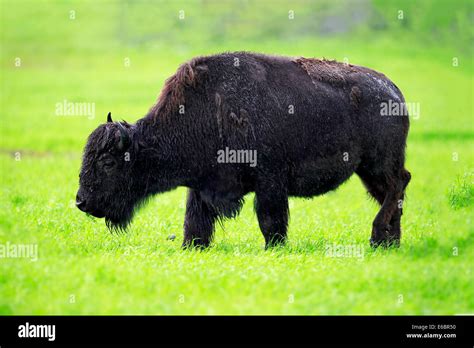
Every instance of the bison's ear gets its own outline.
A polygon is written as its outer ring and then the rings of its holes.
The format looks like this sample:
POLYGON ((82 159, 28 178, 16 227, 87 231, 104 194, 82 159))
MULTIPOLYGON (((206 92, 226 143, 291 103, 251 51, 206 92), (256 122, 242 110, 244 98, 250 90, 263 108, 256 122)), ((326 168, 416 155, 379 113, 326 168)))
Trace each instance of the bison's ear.
POLYGON ((111 112, 109 112, 107 116, 107 123, 112 123, 113 121, 112 122, 111 112))
POLYGON ((120 122, 116 122, 117 126, 118 126, 118 130, 116 133, 116 144, 118 151, 122 151, 127 148, 130 144, 130 137, 129 132, 120 122))

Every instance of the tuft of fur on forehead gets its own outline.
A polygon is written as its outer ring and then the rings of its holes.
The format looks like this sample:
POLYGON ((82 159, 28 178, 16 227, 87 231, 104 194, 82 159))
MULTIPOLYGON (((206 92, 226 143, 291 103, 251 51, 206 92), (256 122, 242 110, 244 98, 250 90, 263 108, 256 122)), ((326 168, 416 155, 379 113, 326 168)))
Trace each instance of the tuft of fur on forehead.
MULTIPOLYGON (((119 130, 118 125, 119 122, 115 122, 113 123, 106 123, 99 126, 89 137, 88 142, 86 148, 87 154, 96 154, 100 153, 104 149, 112 147, 116 141, 115 136, 116 132, 119 130)), ((133 127, 125 121, 119 123, 126 128, 133 127)))
POLYGON ((91 154, 96 154, 113 143, 113 130, 110 124, 104 124, 100 126, 90 135, 86 149, 87 153, 93 155, 91 154))

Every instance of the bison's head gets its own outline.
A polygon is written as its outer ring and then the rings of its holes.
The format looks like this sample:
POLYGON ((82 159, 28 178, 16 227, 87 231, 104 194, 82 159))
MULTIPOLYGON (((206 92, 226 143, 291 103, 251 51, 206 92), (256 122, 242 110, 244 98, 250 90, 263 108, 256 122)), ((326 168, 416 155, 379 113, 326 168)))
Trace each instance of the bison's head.
POLYGON ((134 209, 141 200, 140 187, 138 187, 136 171, 134 167, 136 160, 136 152, 134 144, 134 127, 124 122, 113 122, 109 113, 106 123, 98 127, 89 137, 84 151, 82 165, 80 173, 80 186, 76 198, 76 204, 79 209, 95 217, 101 218, 105 217, 107 225, 111 228, 125 229, 132 218, 134 209))

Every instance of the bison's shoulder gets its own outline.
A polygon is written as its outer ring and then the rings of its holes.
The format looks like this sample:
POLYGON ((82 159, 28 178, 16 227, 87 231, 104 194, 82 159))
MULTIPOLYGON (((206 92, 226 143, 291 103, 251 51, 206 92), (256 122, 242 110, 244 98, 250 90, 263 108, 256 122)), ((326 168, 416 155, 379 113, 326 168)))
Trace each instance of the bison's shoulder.
POLYGON ((180 65, 175 74, 174 74, 166 80, 157 101, 150 110, 150 114, 154 117, 170 115, 178 109, 180 105, 185 104, 185 92, 186 88, 195 88, 204 81, 209 69, 206 64, 206 57, 197 57, 180 65))

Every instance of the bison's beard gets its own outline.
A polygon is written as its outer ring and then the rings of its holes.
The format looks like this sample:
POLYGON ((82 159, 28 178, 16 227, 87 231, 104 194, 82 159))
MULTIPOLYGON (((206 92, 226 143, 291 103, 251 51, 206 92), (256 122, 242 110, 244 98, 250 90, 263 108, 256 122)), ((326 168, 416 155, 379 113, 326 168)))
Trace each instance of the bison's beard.
POLYGON ((121 219, 117 219, 110 217, 105 217, 105 222, 108 229, 112 232, 118 232, 116 233, 126 232, 128 227, 129 226, 132 219, 132 218, 121 219))
POLYGON ((146 203, 147 199, 142 199, 137 202, 121 208, 114 211, 109 212, 105 217, 105 222, 107 227, 111 232, 115 232, 122 233, 126 232, 136 212, 146 203))

